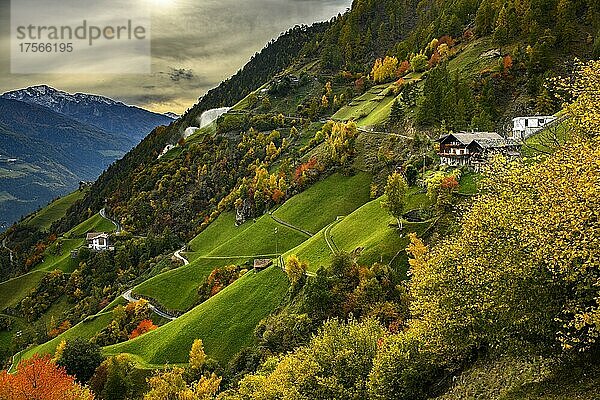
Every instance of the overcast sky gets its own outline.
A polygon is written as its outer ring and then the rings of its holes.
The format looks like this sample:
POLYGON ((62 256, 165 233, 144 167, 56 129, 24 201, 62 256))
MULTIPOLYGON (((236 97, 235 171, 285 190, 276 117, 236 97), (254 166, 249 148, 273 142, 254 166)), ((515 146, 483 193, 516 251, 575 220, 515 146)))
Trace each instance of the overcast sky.
POLYGON ((90 75, 58 74, 32 75, 10 74, 10 50, 9 45, 10 23, 10 9, 8 0, 0 0, 0 45, 2 49, 0 60, 0 92, 43 83, 70 92, 81 92, 101 94, 127 103, 141 106, 159 112, 173 111, 179 113, 192 106, 202 94, 233 74, 270 40, 296 24, 307 24, 317 21, 327 20, 350 6, 351 0, 146 0, 153 2, 152 25, 152 73, 144 75, 90 75))

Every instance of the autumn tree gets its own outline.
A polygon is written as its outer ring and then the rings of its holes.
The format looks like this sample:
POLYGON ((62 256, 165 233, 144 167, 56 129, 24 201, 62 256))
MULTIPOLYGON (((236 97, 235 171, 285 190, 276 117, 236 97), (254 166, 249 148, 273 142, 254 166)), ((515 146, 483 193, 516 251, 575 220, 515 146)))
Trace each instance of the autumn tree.
POLYGON ((23 360, 19 365, 15 374, 9 374, 5 371, 0 371, 0 399, 5 400, 93 400, 94 396, 86 387, 82 386, 75 381, 75 378, 67 373, 64 368, 58 366, 47 356, 42 357, 35 355, 31 359, 23 360))
POLYGON ((190 368, 197 370, 201 370, 207 360, 207 356, 204 350, 203 343, 201 339, 196 339, 193 343, 189 355, 189 362, 190 368))
POLYGON ((285 271, 292 286, 295 287, 302 279, 308 268, 308 264, 304 261, 300 261, 296 255, 292 254, 287 259, 285 263, 285 271))
POLYGON ((228 400, 243 398, 260 399, 292 398, 297 399, 319 399, 328 398, 351 399, 364 399, 368 397, 365 383, 368 377, 378 345, 378 340, 385 335, 383 327, 371 318, 361 322, 351 321, 346 324, 336 320, 328 321, 307 346, 302 347, 278 359, 269 359, 259 372, 245 376, 240 383, 236 393, 226 394, 221 398, 228 400))
POLYGON ((399 63, 398 59, 395 57, 386 56, 385 58, 376 60, 373 67, 371 72, 371 76, 374 82, 379 83, 386 82, 398 78, 399 63))
POLYGON ((153 330, 157 329, 157 325, 154 325, 153 321, 149 319, 143 319, 131 333, 129 336, 129 339, 133 339, 144 334, 153 330))
POLYGON ((420 53, 413 56, 410 61, 412 71, 417 72, 422 72, 426 70, 428 65, 428 57, 424 54, 420 53))
POLYGON ((402 215, 404 214, 406 205, 406 196, 408 189, 408 185, 403 175, 397 172, 395 172, 388 177, 385 189, 386 199, 382 202, 382 206, 386 208, 389 212, 397 221, 399 230, 402 230, 402 215))
POLYGON ((210 400, 214 399, 219 389, 222 378, 213 373, 209 376, 202 376, 197 382, 190 385, 184 380, 184 368, 174 367, 163 371, 157 371, 152 377, 148 379, 148 385, 150 389, 144 396, 144 400, 169 400, 173 399, 182 400, 210 400))

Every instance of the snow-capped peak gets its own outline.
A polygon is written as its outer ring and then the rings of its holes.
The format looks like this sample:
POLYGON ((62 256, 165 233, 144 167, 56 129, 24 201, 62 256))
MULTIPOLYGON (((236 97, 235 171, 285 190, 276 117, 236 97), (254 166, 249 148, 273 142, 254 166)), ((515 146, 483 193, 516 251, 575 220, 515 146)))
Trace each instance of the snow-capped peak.
POLYGON ((116 105, 121 103, 106 97, 91 94, 79 93, 71 94, 54 88, 47 85, 37 85, 26 88, 4 93, 1 97, 9 99, 23 101, 33 103, 53 109, 59 107, 65 103, 101 103, 109 105, 116 105))

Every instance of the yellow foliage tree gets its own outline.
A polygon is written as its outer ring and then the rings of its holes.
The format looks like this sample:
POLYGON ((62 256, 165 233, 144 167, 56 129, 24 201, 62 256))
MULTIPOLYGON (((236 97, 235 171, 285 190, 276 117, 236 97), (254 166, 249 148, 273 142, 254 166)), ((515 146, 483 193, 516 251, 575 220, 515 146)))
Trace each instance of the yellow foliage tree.
POLYGON ((285 271, 292 286, 296 286, 306 272, 308 265, 305 261, 300 261, 296 255, 292 253, 287 259, 285 263, 285 271))
POLYGON ((190 351, 189 358, 189 364, 192 369, 198 370, 202 368, 206 361, 207 357, 203 347, 203 343, 201 339, 196 339, 193 343, 190 351))
POLYGON ((375 62, 371 72, 371 76, 374 82, 378 82, 377 83, 389 81, 397 78, 399 63, 398 59, 395 57, 386 56, 384 59, 377 59, 375 62))

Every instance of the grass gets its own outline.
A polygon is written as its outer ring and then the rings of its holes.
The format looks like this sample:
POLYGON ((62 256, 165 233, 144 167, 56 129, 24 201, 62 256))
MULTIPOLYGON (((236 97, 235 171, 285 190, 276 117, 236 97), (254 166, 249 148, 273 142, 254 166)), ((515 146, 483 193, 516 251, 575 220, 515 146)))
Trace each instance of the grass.
POLYGON ((570 137, 568 126, 566 121, 562 121, 545 129, 540 130, 533 135, 526 139, 524 144, 521 150, 524 157, 546 156, 546 155, 551 154, 561 145, 568 141, 570 137))
POLYGON ((71 258, 70 254, 72 250, 74 250, 80 247, 85 243, 85 239, 60 239, 62 242, 61 254, 52 254, 55 249, 56 249, 57 243, 55 243, 46 250, 44 254, 44 259, 42 263, 36 266, 34 270, 52 271, 57 269, 69 273, 73 271, 77 268, 77 261, 71 258))
POLYGON ((105 312, 87 318, 70 329, 53 339, 45 343, 25 351, 22 355, 23 359, 29 358, 35 354, 53 354, 55 351, 59 343, 63 340, 69 340, 77 338, 82 338, 88 340, 107 326, 112 319, 112 312, 105 312))
POLYGON ((47 273, 54 270, 60 270, 67 273, 72 272, 77 266, 76 260, 71 259, 70 254, 71 250, 76 249, 84 243, 83 239, 63 239, 62 253, 58 256, 50 253, 55 248, 56 244, 47 249, 44 255, 44 261, 28 273, 22 275, 4 282, 0 283, 0 310, 10 306, 14 306, 22 299, 27 296, 32 289, 36 287, 47 273))
POLYGON ((231 285, 224 289, 218 294, 177 319, 153 331, 133 340, 105 348, 105 354, 110 355, 124 353, 130 353, 142 367, 162 366, 166 363, 187 363, 191 346, 195 338, 201 338, 207 354, 224 365, 237 353, 252 342, 254 329, 260 320, 270 314, 281 302, 287 290, 288 284, 284 273, 274 266, 257 274, 250 272, 231 285))
POLYGON ((498 61, 501 57, 481 57, 481 54, 489 50, 494 48, 491 38, 484 38, 476 40, 465 45, 457 55, 449 61, 448 68, 450 72, 458 71, 464 76, 474 76, 479 74, 483 70, 493 68, 498 65, 498 61))
POLYGON ((197 236, 189 242, 189 247, 196 253, 202 255, 207 254, 219 244, 238 234, 248 226, 235 227, 235 212, 232 211, 223 213, 213 222, 197 236))
POLYGON ((133 289, 133 293, 150 297, 156 300, 162 305, 172 310, 184 311, 195 304, 197 297, 197 288, 208 275, 217 267, 228 265, 238 265, 246 261, 245 259, 232 259, 228 260, 218 259, 195 258, 189 265, 180 267, 163 273, 153 277, 145 281, 133 289))
POLYGON ((284 226, 274 221, 270 215, 264 215, 255 221, 249 221, 236 229, 241 229, 239 233, 221 244, 208 253, 208 256, 223 256, 241 258, 268 255, 273 255, 284 252, 300 244, 307 239, 305 235, 293 229, 284 226), (276 227, 278 233, 275 234, 276 227))
POLYGON ((94 215, 75 227, 65 234, 65 237, 73 238, 74 237, 81 237, 85 236, 89 232, 111 232, 115 230, 114 224, 110 221, 101 217, 98 213, 94 215))
POLYGON ((330 223, 339 215, 347 215, 365 203, 369 201, 371 176, 367 173, 359 173, 353 176, 349 177, 336 173, 313 185, 303 192, 293 197, 274 212, 274 216, 297 227, 313 232, 317 232, 330 223))
POLYGON ((0 284, 0 310, 16 305, 21 299, 28 295, 31 289, 36 287, 41 280, 46 275, 47 271, 33 271, 28 273, 1 283, 0 284))
MULTIPOLYGON (((318 234, 299 246, 287 252, 283 258, 295 253, 300 259, 308 261, 310 271, 316 271, 319 267, 328 265, 332 254, 325 239, 326 236, 341 251, 351 252, 359 249, 358 262, 367 265, 377 262, 388 263, 402 271, 406 271, 406 255, 405 250, 408 244, 408 232, 415 232, 421 236, 430 225, 430 222, 416 223, 404 223, 403 235, 399 234, 395 225, 395 221, 381 205, 382 197, 367 203, 346 217, 321 230, 318 234)), ((415 205, 424 205, 421 193, 416 193, 408 198, 415 205), (415 199, 411 199, 414 195, 415 199)))
POLYGON ((364 94, 356 98, 349 104, 343 107, 332 116, 332 119, 344 121, 353 120, 359 120, 369 115, 379 106, 381 101, 385 99, 388 93, 389 84, 384 84, 382 85, 374 86, 364 94))
POLYGON ((388 119, 390 115, 393 102, 396 97, 392 95, 393 96, 388 96, 383 99, 379 103, 366 117, 362 118, 357 121, 357 125, 362 127, 367 126, 375 126, 384 123, 388 119))
POLYGON ((77 201, 83 198, 87 190, 77 190, 69 194, 54 201, 44 208, 38 211, 23 222, 27 225, 38 228, 42 230, 47 231, 54 222, 65 216, 67 209, 77 201))
POLYGON ((461 175, 459 185, 459 193, 462 194, 472 195, 478 193, 478 185, 477 183, 481 177, 481 175, 476 173, 466 173, 461 175))

